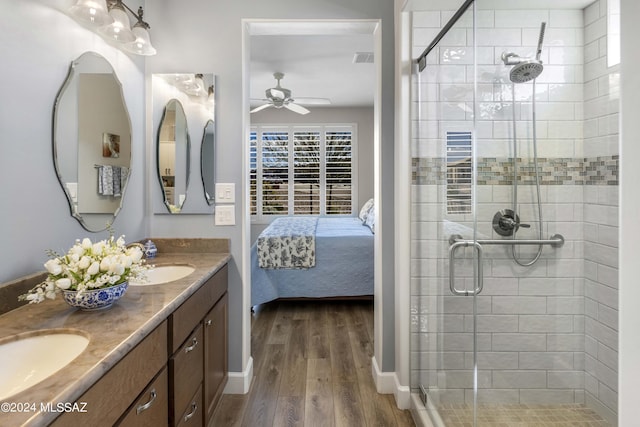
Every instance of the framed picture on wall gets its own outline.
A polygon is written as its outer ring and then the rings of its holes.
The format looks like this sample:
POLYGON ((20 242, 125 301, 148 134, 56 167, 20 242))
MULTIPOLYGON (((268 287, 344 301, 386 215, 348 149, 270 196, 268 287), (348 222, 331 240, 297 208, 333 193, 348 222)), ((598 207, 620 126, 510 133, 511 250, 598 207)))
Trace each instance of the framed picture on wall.
POLYGON ((115 134, 107 133, 103 133, 102 155, 103 157, 118 158, 120 149, 120 136, 115 134))

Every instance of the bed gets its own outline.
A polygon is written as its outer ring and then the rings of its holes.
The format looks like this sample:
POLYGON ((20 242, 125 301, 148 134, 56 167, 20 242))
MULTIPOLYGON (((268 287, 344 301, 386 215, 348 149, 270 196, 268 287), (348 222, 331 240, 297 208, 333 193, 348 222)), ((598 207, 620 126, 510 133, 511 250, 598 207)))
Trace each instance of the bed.
POLYGON ((252 306, 259 305, 280 298, 317 298, 366 296, 374 294, 374 235, 371 228, 363 223, 359 217, 315 218, 314 235, 314 249, 305 248, 310 252, 314 252, 314 261, 300 261, 300 265, 314 265, 310 267, 284 267, 279 266, 267 268, 260 267, 263 262, 264 253, 258 250, 259 242, 274 229, 285 229, 296 217, 283 217, 275 220, 260 236, 251 249, 252 285, 252 306))

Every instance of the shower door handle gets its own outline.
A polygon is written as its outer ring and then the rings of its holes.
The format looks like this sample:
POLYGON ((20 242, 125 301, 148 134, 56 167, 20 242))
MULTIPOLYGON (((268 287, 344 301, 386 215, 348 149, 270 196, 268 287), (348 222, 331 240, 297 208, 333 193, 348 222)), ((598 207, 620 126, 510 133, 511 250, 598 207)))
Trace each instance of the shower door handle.
POLYGON ((478 295, 483 289, 483 279, 482 256, 482 248, 481 243, 469 241, 459 241, 450 245, 449 252, 449 283, 451 292, 455 295, 467 296, 472 295, 478 295), (477 253, 477 271, 478 275, 477 280, 477 286, 474 291, 456 289, 455 284, 455 253, 459 247, 467 247, 472 246, 477 253))

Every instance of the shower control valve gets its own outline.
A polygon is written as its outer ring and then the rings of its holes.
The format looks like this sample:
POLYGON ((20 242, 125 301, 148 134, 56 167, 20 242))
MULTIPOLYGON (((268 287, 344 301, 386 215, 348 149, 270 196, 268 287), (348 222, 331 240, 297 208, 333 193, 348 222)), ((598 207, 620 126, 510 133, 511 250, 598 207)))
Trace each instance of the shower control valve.
POLYGON ((512 210, 510 209, 504 209, 497 212, 494 216, 492 224, 495 231, 499 234, 503 236, 510 236, 514 234, 520 227, 525 228, 530 228, 530 224, 522 223, 521 224, 519 216, 512 210))

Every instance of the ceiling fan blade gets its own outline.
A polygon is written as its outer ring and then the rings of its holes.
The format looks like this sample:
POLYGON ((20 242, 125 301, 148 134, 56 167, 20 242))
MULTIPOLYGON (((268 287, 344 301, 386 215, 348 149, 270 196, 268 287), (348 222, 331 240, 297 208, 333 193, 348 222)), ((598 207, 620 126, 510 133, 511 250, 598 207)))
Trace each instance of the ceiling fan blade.
POLYGON ((264 104, 262 105, 257 107, 251 110, 250 113, 254 113, 265 109, 273 106, 273 104, 264 104))
POLYGON ((304 98, 300 97, 300 98, 296 97, 294 101, 298 104, 311 105, 330 105, 331 103, 330 99, 326 98, 304 98))
POLYGON ((304 115, 309 113, 310 111, 307 109, 297 104, 293 103, 287 103, 289 104, 284 104, 284 107, 296 113, 304 115))

